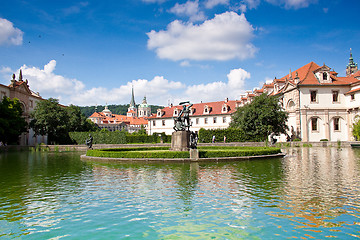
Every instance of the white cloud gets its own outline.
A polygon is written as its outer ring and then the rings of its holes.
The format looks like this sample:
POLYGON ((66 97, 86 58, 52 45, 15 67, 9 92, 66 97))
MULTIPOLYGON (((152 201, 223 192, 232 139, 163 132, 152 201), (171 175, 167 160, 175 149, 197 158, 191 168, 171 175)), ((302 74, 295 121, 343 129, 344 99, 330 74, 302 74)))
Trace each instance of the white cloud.
POLYGON ((248 7, 246 8, 252 9, 257 8, 260 3, 260 0, 245 0, 243 1, 246 6, 248 7))
POLYGON ((94 88, 80 92, 76 95, 71 96, 71 102, 78 105, 91 105, 109 103, 122 104, 130 102, 131 94, 131 90, 134 86, 135 98, 139 100, 146 96, 150 104, 160 104, 165 105, 167 100, 177 91, 185 88, 185 85, 179 82, 170 81, 166 79, 162 76, 155 76, 152 80, 140 79, 129 82, 116 88, 110 89, 106 89, 101 87, 97 88, 94 88))
POLYGON ((216 6, 221 4, 223 5, 227 5, 229 4, 229 0, 207 0, 205 3, 205 7, 209 9, 210 9, 216 6))
POLYGON ((48 97, 52 97, 69 96, 84 89, 85 85, 81 81, 74 79, 70 79, 54 73, 56 65, 56 60, 52 60, 41 69, 36 67, 30 67, 24 64, 21 68, 23 75, 23 79, 28 79, 29 83, 31 89, 37 92, 40 92, 41 95, 48 97))
POLYGON ((23 41, 23 32, 19 29, 14 27, 12 22, 2 18, 0 18, 0 45, 21 45, 23 41))
POLYGON ((166 30, 162 30, 158 32, 153 30, 147 34, 149 38, 148 43, 148 48, 155 50, 157 54, 161 59, 180 60, 227 60, 236 58, 243 60, 254 56, 257 49, 250 41, 252 41, 254 29, 246 19, 244 14, 239 15, 234 12, 225 12, 225 13, 217 15, 212 19, 208 20, 201 24, 197 25, 190 23, 186 24, 180 21, 176 20, 169 24, 166 30))
POLYGON ((185 60, 184 62, 183 60, 180 64, 180 66, 185 67, 190 67, 191 66, 190 62, 185 60))
MULTIPOLYGON (((143 97, 147 97, 149 104, 160 105, 167 105, 169 100, 172 103, 177 104, 182 101, 190 101, 196 103, 202 101, 219 101, 226 98, 233 99, 238 98, 240 94, 244 92, 244 88, 246 79, 250 79, 250 73, 241 68, 231 70, 227 76, 227 81, 219 81, 206 84, 188 85, 178 82, 168 80, 162 76, 155 76, 152 80, 142 79, 133 80, 113 88, 95 87, 90 89, 86 89, 85 84, 78 80, 65 77, 54 73, 56 65, 56 61, 52 60, 42 68, 22 66, 23 78, 28 80, 30 88, 34 91, 39 93, 44 98, 56 98, 60 100, 60 103, 67 105, 74 104, 74 105, 87 106, 99 104, 125 104, 130 102, 132 86, 134 89, 136 102, 140 103, 143 97)), ((0 73, 8 74, 6 78, 10 80, 9 75, 13 72, 10 68, 2 67, 0 73)))
POLYGON ((239 68, 240 69, 235 69, 231 70, 227 76, 228 80, 227 82, 222 82, 222 81, 205 84, 193 85, 186 88, 185 95, 186 97, 182 100, 186 100, 185 98, 187 98, 192 100, 192 102, 197 102, 204 101, 202 102, 214 101, 218 101, 222 100, 226 98, 232 99, 236 99, 243 91, 244 93, 245 80, 250 78, 252 76, 248 72, 243 69, 239 68))
POLYGON ((305 8, 309 6, 311 4, 317 3, 317 0, 265 0, 268 2, 275 5, 283 6, 288 9, 292 8, 294 9, 305 8))
POLYGON ((184 4, 180 4, 176 3, 174 7, 169 10, 169 12, 173 13, 179 16, 185 16, 190 18, 188 19, 192 22, 199 21, 203 21, 205 18, 205 16, 203 12, 201 11, 199 11, 199 1, 197 0, 193 1, 188 1, 185 3, 184 4))

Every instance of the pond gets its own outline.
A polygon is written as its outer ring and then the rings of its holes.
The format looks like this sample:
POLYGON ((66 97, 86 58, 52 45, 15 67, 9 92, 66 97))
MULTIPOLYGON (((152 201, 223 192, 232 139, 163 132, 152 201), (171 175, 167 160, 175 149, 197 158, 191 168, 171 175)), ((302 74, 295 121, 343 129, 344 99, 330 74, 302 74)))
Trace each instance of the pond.
POLYGON ((80 153, 55 153, 23 152, 0 154, 0 239, 11 239, 15 238, 28 239, 285 239, 289 238, 310 239, 336 238, 341 239, 360 239, 360 150, 348 148, 289 148, 283 150, 288 156, 281 158, 234 162, 210 163, 104 163, 80 161, 80 153))

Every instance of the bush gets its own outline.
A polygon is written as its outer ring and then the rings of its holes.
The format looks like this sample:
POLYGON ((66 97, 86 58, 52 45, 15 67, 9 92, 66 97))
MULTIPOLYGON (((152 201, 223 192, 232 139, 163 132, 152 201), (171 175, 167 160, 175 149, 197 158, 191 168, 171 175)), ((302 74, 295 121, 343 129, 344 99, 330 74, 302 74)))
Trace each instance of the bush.
MULTIPOLYGON (((169 151, 168 147, 154 147, 150 148, 142 147, 137 148, 118 148, 106 149, 88 150, 86 155, 96 157, 123 158, 190 158, 189 151, 169 151)), ((267 147, 199 147, 199 157, 202 158, 230 157, 248 156, 265 155, 281 153, 281 151, 279 148, 267 147)))
POLYGON ((328 139, 320 139, 320 141, 328 141, 328 139))
POLYGON ((113 132, 105 130, 101 131, 103 130, 95 132, 70 132, 69 134, 72 141, 76 144, 80 145, 85 144, 85 140, 89 138, 89 134, 91 134, 93 138, 93 144, 121 144, 144 143, 160 143, 161 137, 163 140, 163 142, 171 142, 171 136, 166 135, 163 132, 160 137, 159 134, 148 135, 144 135, 130 134, 124 131, 117 131, 113 132))

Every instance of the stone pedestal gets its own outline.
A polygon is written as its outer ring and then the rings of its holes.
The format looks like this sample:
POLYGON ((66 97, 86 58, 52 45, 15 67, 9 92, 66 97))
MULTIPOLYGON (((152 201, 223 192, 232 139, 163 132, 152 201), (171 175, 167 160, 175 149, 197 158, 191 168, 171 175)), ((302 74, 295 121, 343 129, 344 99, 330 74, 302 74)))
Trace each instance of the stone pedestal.
POLYGON ((197 161, 199 158, 199 153, 198 149, 190 149, 190 159, 193 161, 197 161))
POLYGON ((189 149, 190 131, 178 131, 172 133, 171 147, 170 150, 175 151, 188 151, 189 149))

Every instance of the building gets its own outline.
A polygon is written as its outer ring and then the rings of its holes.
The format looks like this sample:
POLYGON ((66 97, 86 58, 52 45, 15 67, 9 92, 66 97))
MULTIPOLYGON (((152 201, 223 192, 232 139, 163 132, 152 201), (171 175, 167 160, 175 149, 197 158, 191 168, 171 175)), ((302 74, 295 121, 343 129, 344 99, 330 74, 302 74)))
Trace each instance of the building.
POLYGON ((132 90, 132 95, 129 108, 128 107, 127 115, 123 115, 113 114, 106 105, 105 109, 101 112, 95 112, 88 118, 93 122, 98 125, 101 129, 105 128, 110 131, 125 130, 131 133, 138 131, 142 128, 146 128, 144 129, 147 130, 148 122, 147 118, 151 113, 151 108, 147 103, 146 96, 141 103, 138 108, 136 106, 133 88, 132 90))
MULTIPOLYGON (((238 101, 230 101, 227 99, 224 101, 201 103, 195 103, 190 109, 190 114, 189 118, 192 125, 191 128, 192 131, 198 131, 202 128, 207 129, 212 129, 227 128, 231 120, 231 114, 235 112, 237 107, 240 102, 238 101)), ((174 119, 172 118, 179 116, 181 110, 184 107, 180 105, 176 106, 171 105, 162 109, 158 109, 156 114, 148 117, 148 125, 147 129, 149 134, 160 133, 164 132, 165 134, 170 135, 174 132, 174 119)))
MULTIPOLYGON (((261 91, 271 95, 279 96, 282 105, 285 111, 289 112, 289 118, 287 124, 289 128, 288 135, 292 138, 299 138, 303 141, 318 141, 326 139, 330 141, 349 141, 354 140, 352 133, 352 124, 359 118, 360 114, 359 110, 360 104, 360 73, 350 51, 349 63, 346 68, 346 77, 341 77, 332 69, 324 64, 321 66, 313 62, 309 63, 294 71, 289 70, 289 74, 279 79, 274 79, 271 84, 264 85, 261 91)), ((278 140, 286 141, 287 136, 283 136, 278 140)))
MULTIPOLYGON (((34 110, 38 102, 44 100, 39 93, 36 93, 29 88, 28 80, 23 81, 22 72, 20 69, 18 80, 14 79, 17 77, 13 73, 12 79, 10 85, 7 86, 0 84, 0 94, 1 98, 0 100, 1 102, 4 96, 8 97, 11 99, 17 98, 20 101, 23 112, 23 116, 28 123, 30 122, 30 112, 34 110)), ((29 129, 28 132, 22 133, 19 139, 19 145, 28 145, 33 146, 36 144, 47 143, 47 136, 35 136, 33 129, 29 129)))

